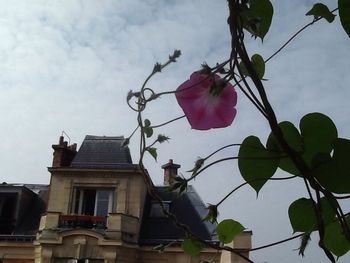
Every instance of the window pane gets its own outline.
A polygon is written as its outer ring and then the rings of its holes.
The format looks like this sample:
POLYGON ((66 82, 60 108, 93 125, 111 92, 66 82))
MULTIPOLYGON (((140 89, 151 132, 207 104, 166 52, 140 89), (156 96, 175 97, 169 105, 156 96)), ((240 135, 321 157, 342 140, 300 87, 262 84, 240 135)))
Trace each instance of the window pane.
MULTIPOLYGON (((165 216, 162 209, 161 205, 157 202, 152 202, 151 206, 150 217, 163 217, 165 216)), ((163 204, 165 211, 169 212, 169 207, 170 203, 165 201, 163 204)))
POLYGON ((87 215, 94 215, 95 201, 96 194, 96 190, 92 189, 84 189, 83 205, 82 210, 82 214, 87 215))
POLYGON ((104 216, 108 215, 109 209, 110 196, 112 195, 112 191, 108 190, 98 190, 97 193, 96 211, 96 215, 99 216, 104 216))
POLYGON ((80 213, 79 209, 80 199, 81 198, 80 195, 82 190, 80 189, 75 189, 75 196, 74 205, 74 209, 73 213, 78 214, 80 213))

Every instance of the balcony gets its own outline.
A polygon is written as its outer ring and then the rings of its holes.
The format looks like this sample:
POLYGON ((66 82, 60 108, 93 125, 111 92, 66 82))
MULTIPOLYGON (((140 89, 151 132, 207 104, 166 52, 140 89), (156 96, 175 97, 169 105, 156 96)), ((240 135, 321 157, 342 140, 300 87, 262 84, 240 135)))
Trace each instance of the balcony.
POLYGON ((109 239, 129 241, 130 242, 137 242, 138 238, 139 224, 139 218, 134 216, 121 213, 109 213, 108 216, 73 215, 62 214, 59 212, 48 212, 43 216, 42 216, 39 229, 41 233, 40 239, 51 239, 55 232, 61 229, 81 229, 104 230, 109 239))
POLYGON ((91 228, 98 229, 106 229, 106 222, 107 217, 103 216, 78 215, 60 215, 59 218, 58 227, 61 228, 86 228, 93 229, 91 228))

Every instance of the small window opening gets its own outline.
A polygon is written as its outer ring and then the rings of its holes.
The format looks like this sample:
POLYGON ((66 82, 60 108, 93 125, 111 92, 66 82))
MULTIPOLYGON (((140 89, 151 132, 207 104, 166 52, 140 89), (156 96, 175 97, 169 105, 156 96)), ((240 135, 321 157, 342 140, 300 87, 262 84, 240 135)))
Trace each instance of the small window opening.
MULTIPOLYGON (((165 215, 163 211, 160 203, 158 202, 152 202, 151 204, 150 217, 165 217, 165 215)), ((163 206, 166 212, 169 212, 170 210, 170 201, 163 201, 163 206)))
POLYGON ((107 216, 111 212, 113 208, 114 190, 112 189, 104 189, 82 188, 75 188, 73 199, 72 208, 72 213, 81 215, 102 216, 107 216))
POLYGON ((15 217, 17 198, 17 194, 15 193, 1 193, 0 196, 0 234, 11 234, 14 228, 15 224, 15 217))

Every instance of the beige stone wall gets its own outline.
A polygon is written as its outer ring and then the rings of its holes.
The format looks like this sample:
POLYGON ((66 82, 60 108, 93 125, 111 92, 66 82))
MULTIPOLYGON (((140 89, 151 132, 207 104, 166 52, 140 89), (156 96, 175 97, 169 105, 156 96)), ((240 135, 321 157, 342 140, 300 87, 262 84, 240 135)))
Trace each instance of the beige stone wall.
MULTIPOLYGON (((35 259, 35 263, 53 263, 55 258, 80 258, 103 259, 105 263, 163 263, 198 263, 202 260, 206 260, 219 263, 245 263, 246 261, 238 256, 226 251, 222 252, 207 248, 203 250, 199 256, 192 257, 185 254, 180 247, 176 246, 167 248, 164 253, 160 253, 152 249, 152 246, 144 246, 140 247, 136 245, 106 239, 103 235, 91 230, 78 229, 76 230, 66 231, 56 235, 56 239, 35 241, 34 244, 30 243, 16 242, 0 242, 0 259, 5 259, 5 262, 14 263, 32 263, 35 259)), ((250 247, 250 232, 246 232, 239 236, 232 245, 233 247, 235 242, 242 245, 241 249, 243 249, 243 244, 247 245, 246 249, 250 247)), ((242 252, 247 257, 248 253, 242 252)))
MULTIPOLYGON (((238 249, 239 253, 248 258, 249 258, 249 252, 244 251, 251 248, 251 240, 252 232, 250 231, 246 231, 238 235, 234 240, 234 241, 229 244, 225 244, 228 246, 235 249, 238 249)), ((222 251, 222 253, 220 263, 245 263, 248 262, 238 255, 235 254, 228 251, 222 251)))
POLYGON ((25 242, 3 241, 1 242, 0 243, 0 260, 2 260, 5 262, 9 262, 13 263, 22 262, 24 263, 29 262, 33 262, 35 257, 34 254, 34 247, 33 243, 29 242, 25 242))
POLYGON ((94 171, 74 171, 70 172, 65 170, 52 173, 47 211, 50 212, 59 212, 63 214, 70 214, 74 187, 114 188, 115 188, 114 212, 119 213, 123 213, 139 217, 141 216, 145 197, 146 189, 141 173, 136 173, 109 171, 98 170, 94 171))
MULTIPOLYGON (((55 258, 85 258, 104 259, 104 263, 155 263, 159 262, 180 263, 198 263, 202 260, 213 260, 218 263, 239 263, 244 261, 232 254, 205 248, 199 256, 193 257, 184 254, 180 247, 169 247, 165 253, 159 253, 146 246, 140 248, 137 244, 140 225, 146 194, 146 187, 141 174, 137 172, 97 170, 54 169, 52 173, 48 207, 46 215, 42 217, 38 239, 35 243, 35 251, 32 246, 29 259, 35 258, 35 263, 52 263, 55 258), (74 187, 115 188, 115 202, 114 212, 110 214, 107 220, 107 229, 103 235, 94 230, 82 229, 75 229, 61 232, 57 230, 58 219, 60 214, 70 214, 74 187), (130 241, 125 244, 125 240, 130 241)), ((251 232, 245 232, 234 240, 232 247, 240 249, 246 249, 251 247, 251 232)))

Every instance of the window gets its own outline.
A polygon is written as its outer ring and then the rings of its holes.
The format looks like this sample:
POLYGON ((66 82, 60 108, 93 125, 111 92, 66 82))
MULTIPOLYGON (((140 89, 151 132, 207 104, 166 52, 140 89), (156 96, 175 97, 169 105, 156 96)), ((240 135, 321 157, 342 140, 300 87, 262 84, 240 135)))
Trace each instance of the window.
POLYGON ((83 215, 100 216, 107 216, 113 209, 113 205, 114 189, 104 189, 82 188, 75 188, 73 194, 72 213, 77 214, 83 215))
MULTIPOLYGON (((161 206, 159 202, 152 202, 151 204, 150 217, 165 217, 165 214, 164 214, 161 206)), ((164 208, 167 212, 169 212, 170 204, 172 202, 168 201, 162 201, 164 208)))
POLYGON ((17 194, 15 193, 1 193, 0 196, 0 234, 11 234, 14 228, 15 224, 15 215, 17 199, 17 194))

